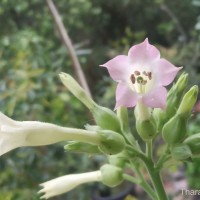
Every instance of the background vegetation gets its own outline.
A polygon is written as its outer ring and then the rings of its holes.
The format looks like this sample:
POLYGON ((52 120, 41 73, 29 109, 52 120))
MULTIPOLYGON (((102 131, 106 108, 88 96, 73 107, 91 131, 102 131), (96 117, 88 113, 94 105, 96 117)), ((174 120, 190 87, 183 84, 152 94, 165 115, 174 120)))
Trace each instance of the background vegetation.
MULTIPOLYGON (((100 0, 60 0, 55 2, 74 45, 86 77, 94 99, 101 104, 114 108, 114 94, 115 86, 107 75, 106 70, 100 69, 99 65, 106 62, 110 58, 118 54, 126 54, 131 45, 142 42, 147 36, 150 42, 159 48, 162 55, 178 66, 184 66, 185 70, 190 73, 190 84, 199 84, 200 62, 200 0, 194 0, 165 0, 100 0)), ((59 124, 65 126, 82 128, 85 124, 94 122, 90 116, 85 115, 86 109, 64 88, 59 79, 58 74, 63 71, 74 75, 71 60, 59 37, 58 32, 53 22, 52 17, 44 0, 17 0, 13 1, 1 0, 0 7, 0 110, 9 116, 17 120, 39 120, 59 124)), ((82 172, 97 169, 100 163, 104 161, 102 157, 88 157, 79 154, 67 153, 63 151, 63 143, 46 147, 34 148, 22 148, 8 153, 0 158, 0 200, 25 200, 30 199, 35 200, 39 198, 36 194, 39 183, 65 174, 82 172)), ((93 198, 91 194, 97 195, 99 190, 102 196, 120 192, 107 190, 101 185, 95 184, 88 187, 83 186, 65 195, 52 199, 75 199, 86 200, 93 198)), ((198 166, 199 161, 197 159, 195 167, 190 166, 188 171, 191 188, 200 187, 197 183, 199 179, 194 179, 195 175, 200 177, 198 166)), ((197 118, 193 117, 191 126, 191 130, 200 131, 200 124, 195 122, 197 118)))

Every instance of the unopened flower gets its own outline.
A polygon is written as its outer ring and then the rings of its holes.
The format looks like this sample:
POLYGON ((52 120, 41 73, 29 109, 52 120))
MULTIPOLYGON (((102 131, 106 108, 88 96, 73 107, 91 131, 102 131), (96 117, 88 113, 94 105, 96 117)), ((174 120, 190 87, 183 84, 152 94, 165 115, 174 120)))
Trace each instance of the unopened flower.
POLYGON ((51 197, 59 195, 67 192, 84 183, 92 182, 96 181, 100 181, 102 180, 102 176, 101 171, 93 171, 95 172, 91 172, 79 174, 66 175, 66 176, 59 177, 55 179, 48 181, 39 185, 43 187, 38 193, 44 193, 44 195, 40 198, 44 198, 47 199, 51 197))
POLYGON ((70 140, 74 140, 88 143, 98 145, 101 143, 101 135, 93 131, 79 129, 63 127, 48 123, 41 122, 37 121, 24 121, 22 122, 13 120, 8 117, 0 112, 0 156, 9 151, 18 147, 29 146, 40 146, 52 144, 63 141, 70 140))
POLYGON ((117 56, 101 66, 106 67, 110 75, 118 84, 116 91, 116 103, 115 110, 120 106, 130 107, 134 107, 138 101, 143 104, 149 107, 156 108, 160 108, 164 109, 166 106, 167 89, 163 86, 169 85, 174 79, 181 67, 178 68, 165 59, 160 58, 160 53, 158 49, 149 43, 147 38, 145 41, 139 44, 132 47, 128 52, 128 56, 122 55, 117 56))

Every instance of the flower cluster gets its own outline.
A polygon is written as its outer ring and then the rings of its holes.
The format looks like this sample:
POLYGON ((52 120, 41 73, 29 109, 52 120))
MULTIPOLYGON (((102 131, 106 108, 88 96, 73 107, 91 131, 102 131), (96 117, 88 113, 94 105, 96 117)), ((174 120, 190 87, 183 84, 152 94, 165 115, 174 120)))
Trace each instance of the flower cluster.
POLYGON ((70 128, 37 121, 15 121, 0 112, 0 156, 16 148, 24 146, 36 146, 47 145, 63 141, 67 141, 66 150, 71 151, 76 151, 91 154, 100 154, 105 155, 108 159, 108 163, 103 164, 98 171, 62 176, 39 185, 43 188, 38 193, 42 194, 41 198, 47 199, 61 194, 67 192, 84 183, 98 181, 110 187, 114 187, 120 184, 123 180, 127 180, 137 184, 145 190, 153 200, 168 200, 163 187, 159 172, 170 158, 180 161, 185 161, 190 158, 200 156, 200 135, 187 136, 187 122, 197 98, 198 92, 198 87, 194 86, 187 92, 185 93, 188 77, 186 73, 182 74, 177 81, 168 92, 165 86, 169 85, 175 78, 181 67, 176 67, 165 59, 160 58, 160 51, 146 40, 142 43, 134 46, 128 51, 128 56, 120 55, 100 66, 106 67, 112 79, 118 83, 116 91, 116 102, 115 109, 117 113, 105 107, 99 105, 91 99, 70 74, 60 73, 61 80, 71 93, 81 101, 91 112, 97 125, 88 125, 83 129, 70 128), (135 119, 137 132, 141 138, 146 144, 146 153, 139 145, 129 125, 129 118, 127 110, 130 107, 134 107, 135 119), (152 144, 155 138, 160 135, 166 143, 166 151, 158 158, 153 158, 152 149, 152 144), (153 184, 150 184, 145 181, 140 168, 148 171, 153 184), (127 173, 124 169, 127 165, 134 171, 135 177, 127 173))

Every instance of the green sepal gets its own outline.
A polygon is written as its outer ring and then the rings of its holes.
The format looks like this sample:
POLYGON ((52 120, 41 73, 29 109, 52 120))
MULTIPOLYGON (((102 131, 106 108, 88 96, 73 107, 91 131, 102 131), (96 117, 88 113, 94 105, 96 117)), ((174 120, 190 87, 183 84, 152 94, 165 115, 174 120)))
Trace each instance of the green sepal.
POLYGON ((118 154, 113 155, 109 156, 108 157, 109 163, 111 164, 119 167, 122 168, 126 165, 128 158, 127 159, 128 155, 128 153, 126 156, 126 151, 123 151, 118 154))
POLYGON ((118 153, 122 152, 125 147, 126 144, 124 139, 123 136, 116 132, 109 130, 103 130, 101 131, 97 131, 97 132, 100 136, 100 141, 99 150, 104 153, 108 155, 118 154, 118 153))
POLYGON ((102 176, 102 183, 110 187, 114 187, 120 184, 124 180, 123 176, 123 172, 122 169, 116 166, 108 164, 104 164, 106 165, 103 165, 100 169, 102 176))
POLYGON ((197 100, 198 94, 198 86, 194 85, 196 86, 194 86, 185 94, 177 111, 178 114, 186 118, 189 118, 191 114, 191 112, 197 100))
POLYGON ((173 146, 171 149, 171 154, 173 159, 182 161, 185 160, 186 160, 192 157, 192 153, 190 147, 188 145, 184 144, 180 144, 173 146))
POLYGON ((162 129, 164 125, 170 118, 174 116, 179 106, 184 93, 186 87, 188 83, 188 74, 183 72, 177 81, 171 88, 168 93, 167 98, 167 103, 165 111, 159 108, 155 108, 153 111, 153 116, 156 122, 157 127, 157 131, 160 132, 162 129))
POLYGON ((108 108, 97 105, 96 104, 93 108, 93 109, 90 110, 92 113, 97 125, 101 127, 102 129, 106 129, 114 131, 121 133, 120 121, 119 120, 117 116, 113 111, 108 108))
POLYGON ((150 119, 142 120, 137 120, 137 117, 136 120, 136 128, 139 135, 144 141, 148 141, 152 139, 153 139, 156 134, 156 125, 154 120, 153 117, 148 118, 150 119))
POLYGON ((183 141, 183 143, 189 146, 192 152, 193 157, 200 157, 200 133, 196 133, 198 134, 195 134, 191 136, 190 136, 183 141))
POLYGON ((81 153, 96 154, 101 154, 103 153, 99 150, 98 146, 86 143, 75 141, 71 141, 73 142, 69 142, 66 146, 65 144, 64 149, 67 151, 71 151, 81 153))
POLYGON ((170 145, 172 145, 177 144, 182 142, 186 136, 187 132, 187 120, 183 117, 177 114, 169 120, 163 127, 162 132, 163 139, 170 145))

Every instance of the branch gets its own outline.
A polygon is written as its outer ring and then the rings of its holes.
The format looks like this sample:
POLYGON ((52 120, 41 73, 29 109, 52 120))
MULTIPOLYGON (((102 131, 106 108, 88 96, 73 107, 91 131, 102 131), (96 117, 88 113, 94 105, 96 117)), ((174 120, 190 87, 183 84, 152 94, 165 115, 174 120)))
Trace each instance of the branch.
POLYGON ((47 5, 58 29, 59 34, 63 41, 66 48, 68 49, 70 58, 71 58, 75 72, 77 76, 79 82, 89 96, 92 97, 91 93, 89 88, 85 77, 80 64, 74 48, 70 38, 66 30, 59 14, 52 0, 46 0, 47 5))

